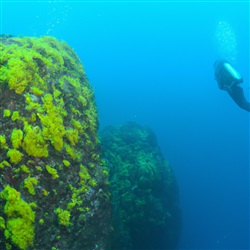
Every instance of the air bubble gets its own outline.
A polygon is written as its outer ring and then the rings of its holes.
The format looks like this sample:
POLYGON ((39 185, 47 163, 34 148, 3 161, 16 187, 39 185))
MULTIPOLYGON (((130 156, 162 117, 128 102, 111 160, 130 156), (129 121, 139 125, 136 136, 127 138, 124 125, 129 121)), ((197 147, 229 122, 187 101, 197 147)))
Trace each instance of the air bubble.
POLYGON ((236 59, 238 53, 237 50, 237 42, 235 34, 231 26, 228 22, 224 21, 219 21, 217 25, 215 34, 216 44, 218 51, 220 57, 224 59, 231 61, 229 62, 234 62, 236 59))

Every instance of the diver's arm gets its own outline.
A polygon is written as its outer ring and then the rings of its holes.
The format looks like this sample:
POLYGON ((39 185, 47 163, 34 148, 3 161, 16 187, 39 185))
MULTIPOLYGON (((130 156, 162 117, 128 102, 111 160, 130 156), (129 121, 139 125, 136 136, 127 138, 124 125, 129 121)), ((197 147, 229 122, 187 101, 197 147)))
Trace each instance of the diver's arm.
POLYGON ((250 102, 247 101, 244 94, 243 89, 237 85, 235 85, 231 87, 230 91, 227 91, 232 98, 238 106, 247 111, 250 112, 250 102))

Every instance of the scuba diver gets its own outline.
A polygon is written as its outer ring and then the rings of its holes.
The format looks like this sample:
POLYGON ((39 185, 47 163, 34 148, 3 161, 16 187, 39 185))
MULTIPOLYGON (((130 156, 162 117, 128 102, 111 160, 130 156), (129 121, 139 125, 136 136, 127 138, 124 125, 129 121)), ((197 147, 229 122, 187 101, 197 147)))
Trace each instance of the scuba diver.
POLYGON ((239 73, 225 60, 216 60, 214 64, 215 78, 218 84, 219 88, 228 92, 228 93, 238 106, 243 109, 249 112, 250 112, 250 102, 247 101, 245 97, 243 89, 238 85, 243 82, 243 79, 239 73))

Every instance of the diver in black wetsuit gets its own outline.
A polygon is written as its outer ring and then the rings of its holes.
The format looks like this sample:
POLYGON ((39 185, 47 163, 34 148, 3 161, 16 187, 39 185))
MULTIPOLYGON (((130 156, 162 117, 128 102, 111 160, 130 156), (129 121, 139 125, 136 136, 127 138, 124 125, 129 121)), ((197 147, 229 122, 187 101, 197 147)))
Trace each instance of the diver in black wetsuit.
POLYGON ((243 78, 240 75, 227 61, 223 60, 218 60, 214 63, 215 77, 215 78, 217 82, 220 89, 225 90, 228 92, 228 93, 238 106, 247 111, 250 112, 250 102, 247 101, 244 95, 243 89, 238 85, 243 82, 243 78))

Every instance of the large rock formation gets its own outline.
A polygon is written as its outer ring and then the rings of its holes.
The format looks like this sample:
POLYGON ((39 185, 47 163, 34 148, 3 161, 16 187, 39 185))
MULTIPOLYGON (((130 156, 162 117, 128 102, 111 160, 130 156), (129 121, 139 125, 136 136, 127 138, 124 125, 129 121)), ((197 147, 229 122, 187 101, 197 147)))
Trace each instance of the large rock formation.
POLYGON ((100 148, 97 136, 98 122, 97 111, 93 91, 86 77, 82 64, 73 50, 65 43, 51 37, 31 38, 27 37, 17 38, 6 36, 1 36, 0 41, 0 203, 0 249, 87 249, 107 249, 107 242, 109 230, 110 204, 110 198, 107 189, 107 173, 100 157, 100 148))
POLYGON ((128 123, 121 126, 111 126, 104 129, 101 134, 101 138, 103 147, 103 153, 110 170, 110 179, 112 199, 112 222, 113 228, 111 249, 115 250, 150 249, 174 249, 177 247, 181 223, 181 218, 179 206, 177 183, 172 170, 169 164, 164 159, 157 144, 156 136, 149 128, 143 127, 135 123, 128 123))

